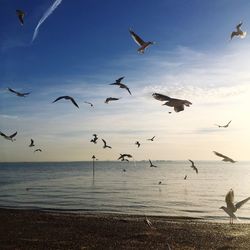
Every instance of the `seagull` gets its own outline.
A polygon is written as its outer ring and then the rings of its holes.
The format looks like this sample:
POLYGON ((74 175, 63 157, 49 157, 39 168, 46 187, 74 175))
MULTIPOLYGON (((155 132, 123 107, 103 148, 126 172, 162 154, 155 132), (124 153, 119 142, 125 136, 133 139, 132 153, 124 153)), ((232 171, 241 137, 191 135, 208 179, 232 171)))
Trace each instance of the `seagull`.
POLYGON ((120 154, 120 157, 117 159, 123 161, 128 161, 128 159, 125 159, 125 157, 132 158, 132 155, 130 154, 120 154))
POLYGON ((93 134, 94 138, 90 140, 92 141, 89 142, 93 142, 95 145, 97 142, 98 138, 96 134, 93 134))
POLYGON ((94 105, 90 102, 84 101, 84 103, 88 104, 92 107, 94 107, 94 105))
POLYGON ((120 99, 121 98, 117 98, 109 97, 110 98, 106 98, 105 103, 107 104, 111 101, 115 101, 120 99))
POLYGON ((36 146, 34 144, 34 140, 32 138, 29 146, 30 147, 36 146))
POLYGON ((163 101, 168 101, 162 105, 166 105, 170 107, 174 107, 175 112, 179 112, 184 110, 184 106, 185 106, 189 107, 192 103, 190 101, 186 100, 177 99, 166 96, 162 94, 157 93, 153 93, 152 95, 156 100, 163 101))
POLYGON ((9 136, 6 135, 0 131, 0 135, 2 136, 7 140, 13 141, 12 142, 16 140, 14 137, 16 136, 17 132, 16 132, 9 136))
POLYGON ((103 138, 102 140, 104 144, 103 148, 110 148, 111 150, 112 147, 107 145, 105 140, 103 138))
POLYGON ((21 24, 22 26, 24 24, 24 20, 25 12, 21 10, 17 9, 19 10, 16 10, 16 13, 18 17, 21 24))
POLYGON ((34 150, 34 152, 42 152, 42 151, 39 147, 39 149, 34 150))
POLYGON ((153 165, 150 159, 149 158, 150 166, 151 167, 158 167, 154 165, 153 165))
POLYGON ((145 49, 151 45, 155 44, 155 42, 148 41, 148 42, 143 41, 137 34, 130 29, 129 31, 133 39, 138 45, 139 46, 140 46, 138 50, 137 49, 138 53, 143 54, 145 49))
POLYGON ((150 138, 146 140, 154 141, 155 136, 154 136, 151 138, 150 138))
POLYGON ((229 121, 226 125, 220 125, 214 124, 220 128, 227 128, 231 122, 233 120, 229 121))
POLYGON ((190 161, 192 165, 190 167, 194 169, 198 175, 198 170, 196 166, 195 166, 193 161, 189 159, 189 161, 190 161))
POLYGON ((129 93, 131 95, 130 89, 124 84, 120 82, 126 77, 120 77, 120 78, 116 80, 116 82, 109 84, 112 85, 116 85, 120 87, 121 88, 126 89, 129 93))
POLYGON ((236 31, 233 31, 231 34, 231 41, 234 36, 239 36, 240 38, 244 38, 246 36, 247 32, 243 32, 241 29, 241 27, 243 23, 241 21, 236 27, 236 31))
POLYGON ((141 144, 140 145, 139 141, 137 141, 136 140, 135 145, 139 146, 137 147, 139 148, 141 144))
POLYGON ((229 223, 232 224, 233 224, 233 219, 237 219, 237 218, 234 213, 243 205, 249 200, 250 200, 250 197, 247 198, 241 201, 234 204, 234 193, 233 189, 229 189, 231 190, 226 194, 225 201, 227 205, 227 207, 223 206, 219 208, 222 209, 230 216, 230 220, 229 223))
POLYGON ((184 180, 188 179, 187 178, 187 175, 185 175, 184 180))
POLYGON ((222 154, 215 151, 213 151, 215 155, 216 155, 223 158, 222 161, 234 163, 237 162, 232 159, 222 154))
POLYGON ((61 96, 59 97, 55 100, 52 102, 54 103, 61 99, 71 100, 72 103, 78 108, 80 107, 78 105, 73 98, 69 96, 61 96))
POLYGON ((16 94, 17 96, 21 97, 25 97, 25 96, 30 94, 30 92, 26 93, 21 93, 14 90, 10 88, 8 88, 9 91, 16 94))

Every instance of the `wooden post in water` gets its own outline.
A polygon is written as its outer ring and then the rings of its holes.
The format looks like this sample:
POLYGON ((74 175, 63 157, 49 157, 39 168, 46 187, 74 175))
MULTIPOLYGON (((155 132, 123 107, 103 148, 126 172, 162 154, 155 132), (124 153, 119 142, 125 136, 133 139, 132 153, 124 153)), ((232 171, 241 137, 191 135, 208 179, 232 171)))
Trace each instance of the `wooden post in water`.
POLYGON ((92 156, 93 164, 92 162, 93 166, 92 164, 93 172, 93 179, 95 175, 95 159, 96 159, 95 155, 92 156))

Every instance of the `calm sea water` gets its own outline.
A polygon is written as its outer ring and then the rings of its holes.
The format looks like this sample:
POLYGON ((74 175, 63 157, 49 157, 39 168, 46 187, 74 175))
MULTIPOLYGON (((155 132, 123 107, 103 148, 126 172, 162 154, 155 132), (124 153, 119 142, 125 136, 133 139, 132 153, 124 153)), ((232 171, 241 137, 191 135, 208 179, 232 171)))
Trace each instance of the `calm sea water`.
MULTIPOLYGON (((153 161, 157 168, 150 168, 148 162, 96 162, 95 164, 95 178, 92 174, 92 162, 36 163, 0 163, 0 207, 11 207, 66 211, 71 212, 112 213, 169 216, 183 216, 218 221, 228 221, 228 216, 219 207, 225 204, 225 195, 231 187, 235 190, 235 202, 250 196, 250 162, 241 162, 233 164, 221 162, 195 162, 200 174, 195 173, 190 167, 189 162, 167 161, 153 161), (183 179, 187 175, 187 180, 183 179)), ((242 222, 250 222, 250 201, 235 213, 242 222)))

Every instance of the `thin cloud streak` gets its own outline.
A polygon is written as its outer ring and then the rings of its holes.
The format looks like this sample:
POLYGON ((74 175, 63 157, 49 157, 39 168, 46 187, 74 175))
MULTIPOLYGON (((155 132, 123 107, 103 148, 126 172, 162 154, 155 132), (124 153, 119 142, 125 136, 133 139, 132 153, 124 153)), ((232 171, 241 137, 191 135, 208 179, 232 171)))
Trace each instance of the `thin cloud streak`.
POLYGON ((57 7, 61 4, 62 0, 56 0, 53 4, 44 14, 38 23, 36 27, 32 38, 32 42, 34 41, 38 34, 39 30, 40 27, 43 23, 54 11, 57 7))

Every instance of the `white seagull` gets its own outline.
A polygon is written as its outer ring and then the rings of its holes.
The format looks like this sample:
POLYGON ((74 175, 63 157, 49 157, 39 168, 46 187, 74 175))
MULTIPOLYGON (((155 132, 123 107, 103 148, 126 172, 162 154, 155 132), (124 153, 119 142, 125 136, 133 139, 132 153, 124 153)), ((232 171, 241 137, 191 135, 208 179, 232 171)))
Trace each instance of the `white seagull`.
POLYGON ((192 103, 191 102, 187 100, 183 100, 169 97, 162 94, 157 93, 153 93, 152 95, 156 100, 163 101, 168 101, 162 105, 166 105, 170 107, 174 107, 175 112, 179 112, 184 110, 184 106, 185 106, 189 107, 192 103))
POLYGON ((16 139, 13 138, 16 136, 17 132, 16 132, 9 136, 6 135, 0 131, 0 135, 2 136, 7 140, 13 141, 12 142, 16 140, 16 139))
POLYGON ((241 38, 245 38, 245 37, 247 33, 248 32, 243 32, 241 29, 241 27, 243 23, 241 21, 236 27, 236 31, 233 31, 231 34, 231 41, 234 36, 239 36, 241 38))
POLYGON ((231 188, 230 191, 226 194, 225 201, 227 205, 226 207, 224 206, 220 207, 220 209, 222 209, 230 216, 230 220, 229 223, 232 224, 233 224, 233 219, 237 219, 237 218, 234 213, 243 205, 249 200, 250 200, 250 197, 247 198, 241 201, 234 204, 234 192, 231 188))
POLYGON ((143 54, 145 49, 149 47, 151 45, 155 44, 155 42, 147 41, 149 42, 142 41, 144 40, 140 37, 134 32, 130 29, 129 31, 134 41, 138 44, 139 48, 137 51, 139 52, 137 53, 143 54))

